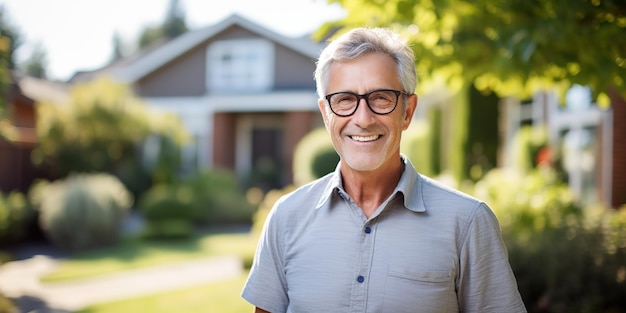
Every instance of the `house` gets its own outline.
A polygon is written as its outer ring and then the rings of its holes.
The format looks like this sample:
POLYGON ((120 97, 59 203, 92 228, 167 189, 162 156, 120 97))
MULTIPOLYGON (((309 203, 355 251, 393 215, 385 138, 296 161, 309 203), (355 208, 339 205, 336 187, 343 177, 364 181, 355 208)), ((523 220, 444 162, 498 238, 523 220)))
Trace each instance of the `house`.
POLYGON ((26 192, 34 180, 40 178, 52 179, 53 175, 49 169, 38 168, 32 164, 31 153, 36 147, 38 142, 35 128, 37 119, 35 105, 36 101, 52 101, 61 102, 68 97, 66 85, 30 77, 22 77, 12 73, 7 100, 7 109, 9 118, 4 121, 0 120, 0 170, 0 191, 5 192, 17 191, 26 192))
MULTIPOLYGON (((626 204, 626 139, 623 135, 626 131, 626 102, 616 93, 611 94, 612 103, 610 108, 601 108, 592 101, 591 91, 586 87, 574 85, 568 92, 564 102, 562 104, 554 92, 538 92, 532 100, 523 102, 514 98, 504 99, 501 105, 502 132, 503 136, 501 144, 504 151, 512 149, 513 138, 522 125, 531 125, 535 127, 546 128, 548 133, 548 145, 552 151, 560 151, 561 159, 558 161, 567 174, 569 187, 582 205, 600 202, 616 209, 626 204)), ((509 166, 505 160, 500 166, 509 166)))
MULTIPOLYGON (((183 150, 184 166, 195 168, 220 168, 234 171, 240 180, 247 181, 261 174, 270 179, 272 188, 292 183, 292 156, 297 142, 312 129, 323 125, 317 105, 317 98, 313 76, 316 59, 324 46, 307 38, 292 38, 284 36, 235 14, 213 25, 188 32, 170 41, 142 52, 140 56, 114 64, 98 72, 107 74, 132 86, 136 94, 152 107, 177 113, 193 137, 193 142, 183 150)), ((93 73, 80 73, 70 81, 73 83, 94 78, 93 73)))

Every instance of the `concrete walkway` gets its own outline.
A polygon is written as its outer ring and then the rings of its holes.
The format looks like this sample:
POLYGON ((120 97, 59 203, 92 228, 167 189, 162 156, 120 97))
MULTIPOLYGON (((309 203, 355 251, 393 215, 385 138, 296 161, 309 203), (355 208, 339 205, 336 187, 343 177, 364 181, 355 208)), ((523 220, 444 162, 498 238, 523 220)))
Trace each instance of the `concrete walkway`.
POLYGON ((56 260, 46 256, 38 255, 25 260, 9 262, 0 266, 0 292, 11 298, 28 297, 41 300, 48 307, 50 312, 73 312, 92 304, 145 295, 165 291, 209 283, 221 280, 238 277, 243 271, 242 261, 237 256, 225 256, 200 259, 169 265, 123 272, 103 277, 55 283, 41 283, 39 277, 53 270, 56 265, 56 260))

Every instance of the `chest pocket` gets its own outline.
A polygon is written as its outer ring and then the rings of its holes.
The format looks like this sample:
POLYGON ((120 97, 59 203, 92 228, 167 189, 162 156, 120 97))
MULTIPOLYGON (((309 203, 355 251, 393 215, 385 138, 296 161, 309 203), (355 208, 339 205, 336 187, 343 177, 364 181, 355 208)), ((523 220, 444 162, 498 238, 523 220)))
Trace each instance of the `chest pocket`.
POLYGON ((389 267, 385 283, 383 307, 383 312, 387 313, 432 313, 457 312, 458 308, 454 285, 454 279, 452 273, 447 271, 424 271, 413 269, 394 267, 389 267))

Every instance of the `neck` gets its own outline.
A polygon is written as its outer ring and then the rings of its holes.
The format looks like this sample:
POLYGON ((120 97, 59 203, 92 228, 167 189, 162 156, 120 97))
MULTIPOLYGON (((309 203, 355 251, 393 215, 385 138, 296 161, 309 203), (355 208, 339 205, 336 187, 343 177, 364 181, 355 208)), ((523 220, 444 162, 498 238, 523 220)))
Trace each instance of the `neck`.
POLYGON ((402 161, 399 157, 396 162, 392 162, 388 165, 373 171, 356 171, 343 165, 341 169, 343 184, 345 190, 362 210, 368 219, 384 201, 392 194, 398 183, 404 169, 402 161))

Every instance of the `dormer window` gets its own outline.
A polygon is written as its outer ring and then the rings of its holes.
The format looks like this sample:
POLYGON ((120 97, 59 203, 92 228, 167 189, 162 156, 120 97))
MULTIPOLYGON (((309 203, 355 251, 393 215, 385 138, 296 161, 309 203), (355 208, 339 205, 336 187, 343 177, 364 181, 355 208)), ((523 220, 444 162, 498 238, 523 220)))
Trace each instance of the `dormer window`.
POLYGON ((274 58, 274 47, 271 42, 261 39, 237 39, 235 40, 229 40, 217 41, 211 44, 207 51, 207 89, 212 93, 245 93, 266 91, 272 88, 273 82, 274 58))

